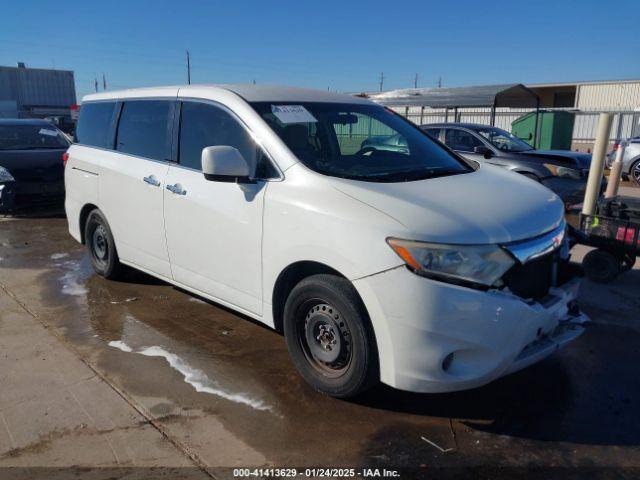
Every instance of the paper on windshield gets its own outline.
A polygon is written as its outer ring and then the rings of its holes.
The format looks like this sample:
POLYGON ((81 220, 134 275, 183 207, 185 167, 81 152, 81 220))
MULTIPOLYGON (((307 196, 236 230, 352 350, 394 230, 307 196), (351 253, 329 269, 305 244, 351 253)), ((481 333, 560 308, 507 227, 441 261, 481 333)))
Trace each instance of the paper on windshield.
POLYGON ((39 134, 43 135, 54 136, 58 136, 58 135, 57 131, 43 128, 39 130, 39 134))
POLYGON ((271 105, 272 112, 280 122, 284 124, 303 123, 316 123, 317 119, 302 105, 271 105))

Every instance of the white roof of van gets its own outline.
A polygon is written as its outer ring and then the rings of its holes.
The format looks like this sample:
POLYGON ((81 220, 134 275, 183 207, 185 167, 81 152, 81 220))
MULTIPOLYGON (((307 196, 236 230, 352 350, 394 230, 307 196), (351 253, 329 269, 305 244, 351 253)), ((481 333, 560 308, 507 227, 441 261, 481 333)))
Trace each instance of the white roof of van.
POLYGON ((192 89, 200 91, 209 89, 213 91, 222 89, 234 92, 248 102, 272 101, 277 102, 316 102, 339 103, 353 103, 372 104, 373 102, 359 97, 320 90, 282 86, 243 84, 211 84, 209 85, 189 85, 143 88, 104 92, 83 96, 83 102, 101 100, 125 98, 162 96, 174 94, 178 89, 182 92, 187 92, 192 89))

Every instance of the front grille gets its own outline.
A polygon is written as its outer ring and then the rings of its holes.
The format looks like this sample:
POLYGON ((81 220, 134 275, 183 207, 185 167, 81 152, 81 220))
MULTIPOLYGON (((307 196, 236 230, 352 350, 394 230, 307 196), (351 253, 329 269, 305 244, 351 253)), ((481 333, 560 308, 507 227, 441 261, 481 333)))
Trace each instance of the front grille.
POLYGON ((580 265, 561 258, 558 251, 557 251, 523 264, 518 264, 511 268, 502 278, 506 287, 513 293, 525 299, 529 299, 540 300, 546 296, 552 286, 560 286, 576 277, 581 277, 583 273, 580 265))
POLYGON ((555 252, 541 257, 537 258, 524 264, 517 264, 508 271, 503 277, 504 282, 511 292, 523 298, 539 300, 548 294, 549 289, 552 285, 553 277, 553 267, 555 252))

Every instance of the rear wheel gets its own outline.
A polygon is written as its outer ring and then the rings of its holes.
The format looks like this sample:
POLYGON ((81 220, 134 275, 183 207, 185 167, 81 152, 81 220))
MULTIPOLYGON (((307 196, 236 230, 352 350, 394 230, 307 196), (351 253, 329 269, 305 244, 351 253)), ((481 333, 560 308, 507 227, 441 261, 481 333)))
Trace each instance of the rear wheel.
POLYGON ((609 252, 600 249, 596 249, 589 252, 584 258, 582 263, 586 276, 593 281, 601 283, 606 283, 612 281, 621 271, 621 260, 609 252))
POLYGON ((322 274, 306 278, 293 288, 285 304, 284 317, 284 331, 289 353, 296 368, 306 381, 319 391, 335 397, 351 397, 369 388, 378 381, 378 362, 374 338, 364 306, 351 283, 346 279, 333 275, 322 274))
POLYGON ((122 274, 123 267, 119 260, 112 233, 104 216, 100 210, 96 209, 91 212, 88 217, 85 226, 85 242, 90 255, 94 270, 100 275, 108 279, 116 279, 122 274))

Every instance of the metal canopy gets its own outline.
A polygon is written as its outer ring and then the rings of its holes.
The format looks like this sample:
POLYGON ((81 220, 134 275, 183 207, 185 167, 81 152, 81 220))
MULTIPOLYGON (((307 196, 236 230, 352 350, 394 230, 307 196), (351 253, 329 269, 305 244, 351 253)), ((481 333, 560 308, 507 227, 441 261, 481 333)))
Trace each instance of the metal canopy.
POLYGON ((539 96, 522 84, 505 84, 503 85, 496 85, 450 88, 427 88, 394 90, 377 94, 370 94, 369 98, 378 103, 389 106, 413 106, 439 108, 486 107, 495 107, 537 108, 539 104, 539 96))

